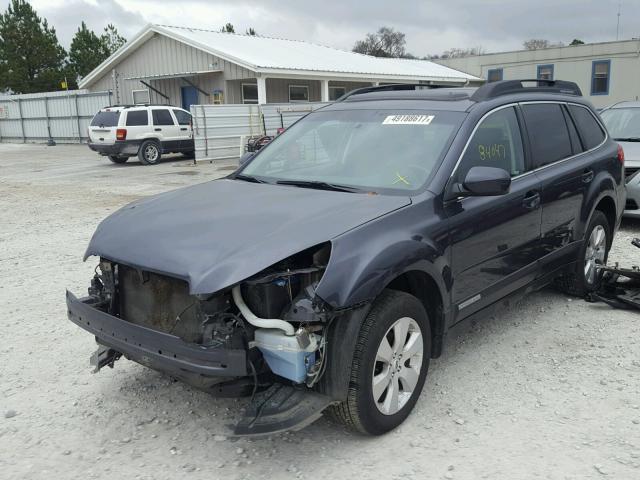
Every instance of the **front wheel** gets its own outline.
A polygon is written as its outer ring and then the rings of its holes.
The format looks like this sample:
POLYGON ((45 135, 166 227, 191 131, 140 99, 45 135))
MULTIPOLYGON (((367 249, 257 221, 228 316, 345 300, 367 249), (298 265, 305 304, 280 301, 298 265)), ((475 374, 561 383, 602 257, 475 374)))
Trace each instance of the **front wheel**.
POLYGON ((147 140, 141 144, 138 155, 140 162, 146 165, 153 165, 159 162, 161 155, 160 145, 155 141, 151 140, 147 140))
POLYGON ((600 211, 596 209, 586 230, 584 242, 578 254, 576 265, 574 271, 559 278, 556 282, 560 289, 571 295, 582 297, 597 288, 597 265, 602 264, 606 264, 609 252, 612 242, 612 231, 605 215, 600 211))
POLYGON ((370 312, 364 321, 359 334, 351 367, 351 379, 347 400, 338 405, 331 407, 330 414, 336 419, 358 432, 371 435, 379 435, 394 429, 407 418, 420 395, 426 378, 431 352, 431 336, 428 316, 422 303, 412 295, 399 291, 385 290, 375 302, 370 312))

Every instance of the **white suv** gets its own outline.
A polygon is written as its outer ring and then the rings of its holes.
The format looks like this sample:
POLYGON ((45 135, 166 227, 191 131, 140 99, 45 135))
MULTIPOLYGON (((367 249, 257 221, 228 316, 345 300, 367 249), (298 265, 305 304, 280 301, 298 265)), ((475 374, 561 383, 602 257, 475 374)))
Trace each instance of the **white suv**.
POLYGON ((147 165, 156 164, 160 159, 162 154, 177 152, 190 156, 194 155, 194 142, 193 138, 191 114, 180 108, 158 105, 118 105, 104 108, 95 115, 88 129, 89 147, 104 156, 108 156, 111 161, 119 164, 127 161, 129 157, 138 156, 140 162, 147 165))

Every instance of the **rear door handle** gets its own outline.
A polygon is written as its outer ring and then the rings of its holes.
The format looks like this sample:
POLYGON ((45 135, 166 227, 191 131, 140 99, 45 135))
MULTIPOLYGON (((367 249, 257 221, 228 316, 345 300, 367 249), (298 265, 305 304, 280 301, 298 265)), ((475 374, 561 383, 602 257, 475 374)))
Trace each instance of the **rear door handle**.
POLYGON ((160 128, 155 128, 154 131, 162 131, 162 129, 160 128))
POLYGON ((586 170, 582 175, 582 179, 583 183, 589 183, 593 180, 594 176, 594 174, 593 170, 586 170))
POLYGON ((537 209, 540 205, 540 193, 537 191, 528 191, 525 195, 523 202, 523 207, 532 210, 537 209))

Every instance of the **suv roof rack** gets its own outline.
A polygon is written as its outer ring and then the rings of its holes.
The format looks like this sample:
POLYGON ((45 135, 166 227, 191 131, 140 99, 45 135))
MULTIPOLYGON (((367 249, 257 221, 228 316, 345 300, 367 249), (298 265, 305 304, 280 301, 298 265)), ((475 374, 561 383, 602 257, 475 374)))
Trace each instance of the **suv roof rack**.
POLYGON ((579 96, 583 95, 578 85, 574 82, 559 80, 535 79, 521 79, 519 80, 507 80, 488 83, 478 88, 475 93, 471 96, 471 100, 478 102, 505 95, 517 93, 525 93, 529 92, 540 93, 552 93, 579 96), (525 86, 525 83, 534 83, 536 86, 525 86))
POLYGON ((125 108, 143 107, 158 106, 169 107, 173 105, 165 104, 164 104, 142 103, 144 104, 121 104, 111 105, 103 107, 104 108, 122 108, 127 109, 125 108))
POLYGON ((351 91, 336 100, 336 102, 340 102, 352 96, 357 95, 374 92, 387 91, 419 90, 424 89, 431 89, 447 87, 447 86, 424 84, 388 84, 386 85, 382 85, 359 88, 351 91))

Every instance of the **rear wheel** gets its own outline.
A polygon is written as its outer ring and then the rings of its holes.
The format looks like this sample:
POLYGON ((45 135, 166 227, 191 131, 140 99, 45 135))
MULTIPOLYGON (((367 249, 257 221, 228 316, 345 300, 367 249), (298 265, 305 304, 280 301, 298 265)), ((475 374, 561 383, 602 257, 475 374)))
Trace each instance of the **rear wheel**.
POLYGON ((153 140, 147 140, 141 144, 140 148, 138 152, 138 157, 141 163, 148 165, 152 165, 158 163, 161 158, 161 153, 160 146, 158 142, 153 140))
POLYGON ((109 158, 111 162, 118 164, 122 164, 128 161, 128 157, 124 156, 119 156, 111 155, 107 158, 109 158))
POLYGON ((574 271, 559 278, 556 282, 557 286, 568 294, 581 297, 596 289, 597 283, 596 267, 600 264, 606 264, 612 241, 611 229, 605 215, 601 211, 596 210, 593 215, 586 231, 583 244, 579 252, 578 257, 574 271))
POLYGON ((336 406, 331 407, 330 415, 358 432, 373 435, 380 435, 397 427, 407 418, 420 395, 426 378, 431 352, 431 336, 428 316, 421 302, 413 296, 399 291, 385 290, 375 302, 360 331, 351 368, 351 379, 347 400, 336 406))

